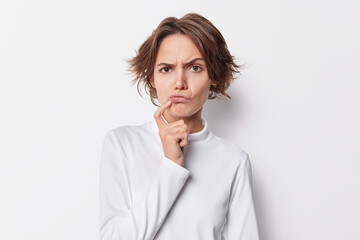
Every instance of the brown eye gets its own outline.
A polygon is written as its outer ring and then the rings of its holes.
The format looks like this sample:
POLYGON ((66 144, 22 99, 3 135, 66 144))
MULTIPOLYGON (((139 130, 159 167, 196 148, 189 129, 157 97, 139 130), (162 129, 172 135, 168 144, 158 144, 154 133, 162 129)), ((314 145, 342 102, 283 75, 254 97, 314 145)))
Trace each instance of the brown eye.
POLYGON ((191 68, 194 72, 198 72, 201 71, 201 67, 196 65, 192 66, 191 68))
POLYGON ((167 67, 165 67, 159 70, 163 73, 166 73, 170 71, 171 70, 167 67))

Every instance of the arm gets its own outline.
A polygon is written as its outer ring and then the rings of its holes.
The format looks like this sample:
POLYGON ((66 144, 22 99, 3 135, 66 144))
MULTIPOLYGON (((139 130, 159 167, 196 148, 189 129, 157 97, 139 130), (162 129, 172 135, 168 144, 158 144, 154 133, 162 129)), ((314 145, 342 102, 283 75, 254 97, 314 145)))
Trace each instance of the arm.
POLYGON ((100 185, 99 189, 100 199, 100 231, 99 229, 100 240, 120 240, 153 239, 182 188, 190 174, 188 170, 182 167, 164 156, 155 178, 150 182, 146 191, 142 199, 136 203, 132 203, 131 191, 127 172, 124 163, 125 160, 121 145, 111 130, 106 135, 103 143, 100 166, 100 185))
POLYGON ((242 162, 237 171, 236 176, 232 184, 231 196, 230 197, 229 208, 225 224, 223 229, 222 236, 222 240, 258 240, 259 238, 256 218, 252 195, 252 176, 251 165, 250 160, 248 154, 246 160, 242 162))

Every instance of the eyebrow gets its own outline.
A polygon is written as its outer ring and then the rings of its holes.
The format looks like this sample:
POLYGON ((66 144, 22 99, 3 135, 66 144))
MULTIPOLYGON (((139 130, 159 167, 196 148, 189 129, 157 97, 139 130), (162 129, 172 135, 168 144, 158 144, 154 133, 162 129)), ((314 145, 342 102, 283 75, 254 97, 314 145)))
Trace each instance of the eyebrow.
MULTIPOLYGON (((192 64, 197 61, 201 61, 200 60, 204 61, 204 59, 202 58, 195 58, 190 61, 186 63, 185 62, 185 66, 191 65, 192 64)), ((175 64, 162 63, 164 62, 157 64, 156 67, 163 65, 169 67, 173 67, 174 65, 175 64)))

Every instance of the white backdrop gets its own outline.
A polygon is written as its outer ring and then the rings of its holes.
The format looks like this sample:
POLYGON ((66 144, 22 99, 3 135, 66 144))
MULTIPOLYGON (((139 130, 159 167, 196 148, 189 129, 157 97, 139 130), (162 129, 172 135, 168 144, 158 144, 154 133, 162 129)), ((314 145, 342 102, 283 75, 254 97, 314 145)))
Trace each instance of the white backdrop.
POLYGON ((125 124, 142 124, 151 119, 156 107, 151 104, 148 96, 140 97, 135 86, 131 87, 125 59, 135 55, 135 51, 163 18, 170 16, 180 17, 189 12, 197 12, 210 19, 223 34, 233 55, 247 66, 228 92, 232 99, 207 101, 202 116, 208 120, 210 130, 218 135, 234 141, 250 155, 253 170, 254 194, 261 240, 360 240, 360 150, 360 98, 359 49, 360 35, 360 1, 342 1, 337 3, 323 0, 285 1, 195 1, 167 2, 158 0, 127 3, 120 1, 81 0, 63 1, 1 1, 0 8, 0 239, 13 240, 50 240, 79 239, 94 240, 98 238, 98 175, 101 145, 106 130, 125 124))

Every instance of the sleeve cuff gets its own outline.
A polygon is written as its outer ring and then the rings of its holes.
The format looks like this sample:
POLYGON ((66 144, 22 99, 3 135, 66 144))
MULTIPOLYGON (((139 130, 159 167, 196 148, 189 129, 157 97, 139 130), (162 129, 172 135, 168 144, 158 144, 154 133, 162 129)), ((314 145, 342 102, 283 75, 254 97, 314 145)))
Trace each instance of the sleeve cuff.
POLYGON ((190 175, 190 171, 182 166, 176 163, 170 159, 164 156, 163 155, 163 160, 162 164, 168 168, 169 168, 174 172, 177 174, 182 175, 186 178, 190 175))

